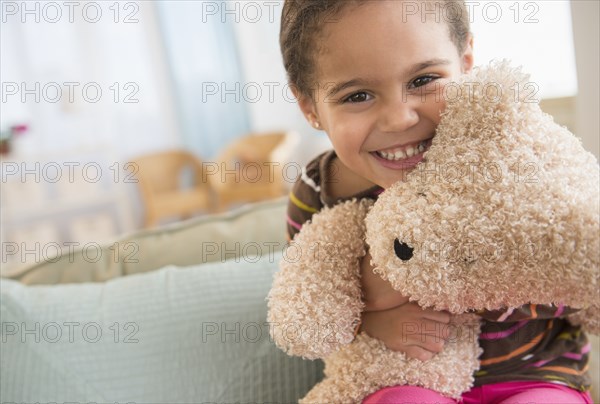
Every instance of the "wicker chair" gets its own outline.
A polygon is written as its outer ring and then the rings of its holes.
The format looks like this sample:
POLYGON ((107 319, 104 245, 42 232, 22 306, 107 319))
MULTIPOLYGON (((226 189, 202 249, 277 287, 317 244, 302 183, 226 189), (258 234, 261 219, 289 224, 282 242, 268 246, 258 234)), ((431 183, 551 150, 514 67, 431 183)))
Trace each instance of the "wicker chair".
POLYGON ((162 219, 170 217, 186 218, 201 211, 214 212, 214 195, 209 184, 203 176, 203 165, 200 159, 187 151, 179 150, 173 150, 142 156, 132 161, 132 172, 138 182, 145 207, 145 215, 144 224, 146 228, 155 226, 162 219))
POLYGON ((237 139, 226 147, 212 163, 205 163, 210 166, 210 172, 205 172, 209 182, 216 195, 216 205, 218 211, 224 211, 237 203, 254 202, 278 197, 286 194, 286 188, 283 179, 281 162, 272 161, 272 153, 283 141, 286 137, 285 131, 260 134, 250 134, 237 139))

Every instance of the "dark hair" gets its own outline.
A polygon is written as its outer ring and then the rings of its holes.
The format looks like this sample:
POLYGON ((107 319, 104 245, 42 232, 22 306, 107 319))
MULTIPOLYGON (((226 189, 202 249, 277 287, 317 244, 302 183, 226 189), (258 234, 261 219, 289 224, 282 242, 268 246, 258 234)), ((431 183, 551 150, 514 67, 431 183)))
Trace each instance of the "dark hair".
MULTIPOLYGON (((285 0, 282 12, 280 34, 280 46, 289 84, 297 89, 300 94, 312 97, 312 87, 315 83, 314 76, 314 57, 319 50, 315 39, 321 32, 326 22, 333 22, 338 18, 342 11, 349 7, 356 7, 373 0, 285 0)), ((450 38, 461 55, 465 50, 470 30, 468 13, 463 0, 429 0, 425 2, 438 3, 443 3, 445 9, 452 8, 446 15, 450 38)))

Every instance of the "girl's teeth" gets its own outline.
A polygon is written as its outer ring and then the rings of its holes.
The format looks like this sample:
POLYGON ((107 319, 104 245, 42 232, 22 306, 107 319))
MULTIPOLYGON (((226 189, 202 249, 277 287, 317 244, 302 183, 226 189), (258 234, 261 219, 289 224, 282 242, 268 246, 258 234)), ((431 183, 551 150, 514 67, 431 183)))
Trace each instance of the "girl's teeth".
POLYGON ((397 160, 402 159, 406 157, 405 153, 403 151, 399 150, 394 155, 394 159, 397 160))
POLYGON ((377 152, 380 156, 388 160, 395 161, 411 157, 417 154, 425 152, 426 141, 421 141, 417 147, 413 147, 411 146, 407 147, 405 151, 399 150, 394 153, 382 152, 384 151, 377 152))

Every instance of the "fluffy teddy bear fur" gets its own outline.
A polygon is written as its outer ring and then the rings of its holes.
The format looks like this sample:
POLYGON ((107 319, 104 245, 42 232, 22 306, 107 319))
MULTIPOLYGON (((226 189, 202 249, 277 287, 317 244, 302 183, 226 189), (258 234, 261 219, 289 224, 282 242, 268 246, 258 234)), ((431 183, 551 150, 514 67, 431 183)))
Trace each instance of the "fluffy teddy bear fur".
POLYGON ((339 403, 360 402, 365 396, 385 386, 409 384, 423 386, 455 398, 471 387, 481 351, 478 345, 479 321, 472 310, 513 308, 527 303, 562 304, 583 309, 571 319, 598 334, 600 312, 598 303, 600 178, 597 160, 582 148, 580 141, 529 100, 529 77, 505 63, 497 63, 469 74, 447 93, 448 105, 424 161, 403 180, 385 191, 374 204, 363 200, 342 203, 315 214, 294 239, 276 274, 268 303, 272 335, 277 345, 291 355, 325 359, 325 379, 311 390, 301 403, 339 403), (423 306, 452 312, 452 336, 441 352, 425 363, 388 350, 383 343, 361 332, 354 340, 353 331, 363 308, 360 285, 360 260, 369 248, 376 272, 391 283, 394 288, 423 306))

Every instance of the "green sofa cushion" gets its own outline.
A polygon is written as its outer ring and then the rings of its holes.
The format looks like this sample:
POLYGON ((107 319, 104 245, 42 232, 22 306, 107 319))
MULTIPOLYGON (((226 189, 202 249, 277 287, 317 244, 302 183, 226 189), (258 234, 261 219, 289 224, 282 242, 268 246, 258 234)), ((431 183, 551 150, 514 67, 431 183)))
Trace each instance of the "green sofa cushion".
POLYGON ((322 362, 289 357, 275 347, 270 338, 266 321, 266 298, 281 252, 183 268, 170 266, 151 272, 112 279, 103 283, 86 283, 45 286, 29 286, 4 278, 0 284, 2 329, 0 391, 0 402, 91 402, 186 403, 228 403, 239 402, 278 403, 297 402, 322 376, 322 362))

